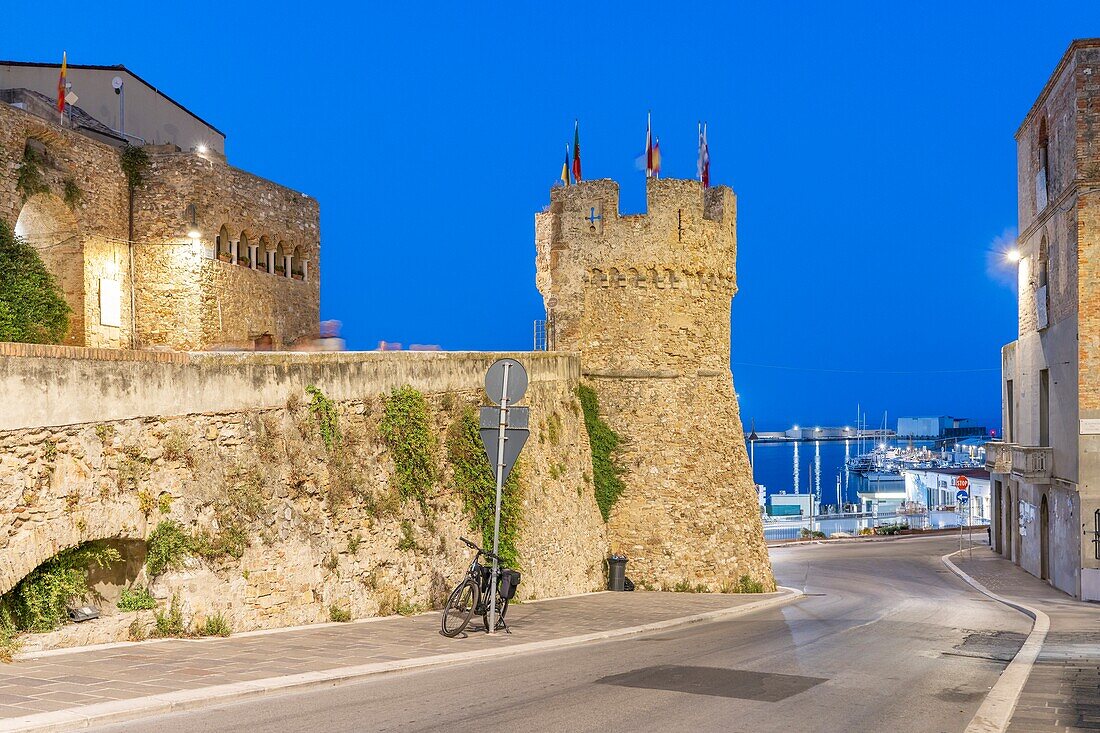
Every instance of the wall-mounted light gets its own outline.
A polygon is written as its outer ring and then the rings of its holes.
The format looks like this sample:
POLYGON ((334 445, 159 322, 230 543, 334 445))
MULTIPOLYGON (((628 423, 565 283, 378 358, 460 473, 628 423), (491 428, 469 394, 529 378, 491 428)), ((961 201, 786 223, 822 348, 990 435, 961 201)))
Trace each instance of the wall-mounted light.
POLYGON ((1014 248, 1015 249, 1008 250, 1005 254, 1005 259, 1009 262, 1014 263, 1018 263, 1021 259, 1021 254, 1019 250, 1014 248))
POLYGON ((195 149, 198 155, 202 156, 207 154, 208 150, 206 145, 200 142, 195 149))
POLYGON ((194 204, 189 204, 185 212, 185 216, 189 221, 189 229, 187 235, 191 240, 197 240, 201 238, 201 233, 197 226, 197 212, 194 204))

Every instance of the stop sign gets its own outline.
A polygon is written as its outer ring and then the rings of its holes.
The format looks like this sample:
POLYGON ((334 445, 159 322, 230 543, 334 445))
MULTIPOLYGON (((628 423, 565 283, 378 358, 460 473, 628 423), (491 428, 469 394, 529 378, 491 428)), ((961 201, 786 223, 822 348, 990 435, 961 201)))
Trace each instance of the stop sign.
POLYGON ((964 491, 968 489, 969 482, 966 476, 961 475, 956 478, 955 483, 956 488, 960 490, 964 491))

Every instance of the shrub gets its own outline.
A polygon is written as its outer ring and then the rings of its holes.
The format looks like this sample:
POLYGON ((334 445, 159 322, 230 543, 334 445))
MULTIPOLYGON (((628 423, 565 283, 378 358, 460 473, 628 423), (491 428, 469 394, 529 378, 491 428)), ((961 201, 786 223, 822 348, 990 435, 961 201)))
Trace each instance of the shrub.
POLYGON ((43 632, 56 628, 67 620, 67 608, 71 601, 84 598, 88 594, 87 571, 93 564, 105 568, 121 560, 120 552, 101 542, 91 542, 59 553, 36 568, 0 599, 0 624, 6 623, 16 630, 43 632))
POLYGON ((154 577, 169 569, 181 569, 184 558, 194 550, 196 544, 180 524, 173 520, 162 520, 150 534, 147 540, 147 555, 146 566, 150 576, 154 577))
POLYGON ((422 394, 410 386, 394 389, 384 400, 384 411, 379 431, 393 458, 395 466, 395 483, 402 500, 416 498, 423 507, 438 478, 436 459, 437 447, 436 438, 431 426, 427 404, 422 394))
POLYGON ((0 662, 9 663, 20 650, 22 646, 22 642, 15 627, 10 615, 6 613, 0 607, 0 662))
POLYGON ((331 622, 349 622, 351 619, 351 614, 349 610, 334 603, 329 606, 329 617, 331 622))
POLYGON ((740 576, 737 582, 724 584, 722 588, 722 593, 762 593, 766 592, 765 585, 761 582, 752 578, 749 575, 745 574, 740 576))
POLYGON ((116 604, 119 609, 123 611, 134 611, 155 609, 157 605, 156 601, 146 588, 125 588, 121 591, 119 599, 116 604))
POLYGON ((339 428, 337 411, 333 402, 323 394, 319 388, 311 385, 306 388, 306 392, 310 395, 311 399, 309 406, 309 411, 316 421, 320 435, 327 449, 331 452, 338 447, 341 441, 341 434, 339 428))
POLYGON ((864 527, 859 530, 858 535, 861 536, 869 536, 875 534, 875 530, 869 527, 864 527))
POLYGON ((875 528, 874 533, 880 535, 895 535, 904 530, 908 530, 910 526, 906 523, 897 523, 893 524, 883 525, 875 528))
POLYGON ((231 633, 231 628, 226 618, 220 612, 206 618, 203 626, 199 628, 198 632, 200 636, 211 636, 228 637, 231 633))
POLYGON ((70 310, 57 283, 44 264, 36 249, 15 234, 6 222, 0 219, 0 262, 5 263, 0 269, 0 341, 35 343, 61 343, 68 331, 70 310))
POLYGON ((621 479, 622 469, 615 461, 616 453, 621 443, 621 439, 599 415, 598 398, 594 389, 581 383, 576 390, 583 411, 586 429, 589 436, 592 455, 593 476, 595 481, 595 497, 605 522, 607 521, 613 506, 625 488, 621 479))
MULTIPOLYGON (((448 462, 452 470, 453 489, 462 499, 465 513, 470 517, 470 530, 480 533, 483 547, 492 549, 496 486, 495 476, 484 451, 480 436, 478 415, 472 407, 468 407, 448 428, 446 440, 448 462)), ((499 554, 510 568, 519 568, 519 557, 517 546, 522 520, 521 514, 522 500, 521 467, 517 465, 506 480, 502 492, 499 544, 499 554)))
POLYGON ((406 518, 401 525, 402 536, 398 542, 397 549, 401 551, 408 551, 419 552, 421 549, 417 543, 414 536, 412 522, 406 518))
POLYGON ((800 539, 823 539, 827 536, 823 531, 811 530, 807 528, 802 528, 800 531, 800 539))
POLYGON ((156 638, 177 637, 188 636, 188 631, 178 596, 173 594, 168 611, 158 611, 155 615, 155 627, 151 635, 156 638))

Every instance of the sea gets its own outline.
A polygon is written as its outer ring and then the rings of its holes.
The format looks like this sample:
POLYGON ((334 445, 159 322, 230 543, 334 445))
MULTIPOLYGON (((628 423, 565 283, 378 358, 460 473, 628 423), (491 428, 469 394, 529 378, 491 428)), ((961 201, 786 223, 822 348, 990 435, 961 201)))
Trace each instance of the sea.
MULTIPOLYGON (((846 470, 845 461, 850 456, 854 457, 860 453, 860 443, 856 440, 838 441, 789 442, 779 443, 756 443, 754 448, 747 446, 756 455, 753 466, 755 483, 765 485, 767 496, 783 493, 815 493, 822 505, 837 505, 837 477, 840 481, 840 492, 843 503, 857 503, 857 478, 846 470)), ((872 442, 864 440, 862 444, 864 453, 874 448, 872 442)))

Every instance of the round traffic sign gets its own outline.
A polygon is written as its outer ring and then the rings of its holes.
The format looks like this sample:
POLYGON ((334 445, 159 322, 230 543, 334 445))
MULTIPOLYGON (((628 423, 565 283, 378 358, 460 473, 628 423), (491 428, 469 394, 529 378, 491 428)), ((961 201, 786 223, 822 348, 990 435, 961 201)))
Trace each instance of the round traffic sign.
POLYGON ((528 386, 528 376, 522 364, 515 359, 505 358, 494 362, 487 371, 484 382, 486 394, 493 404, 500 404, 502 397, 505 397, 510 405, 522 399, 528 386), (505 395, 505 381, 506 365, 507 367, 507 389, 505 395))
POLYGON ((956 500, 959 505, 966 505, 969 500, 969 495, 967 491, 963 490, 959 490, 956 495, 956 500))
POLYGON ((955 487, 961 491, 967 490, 969 485, 969 481, 967 477, 963 475, 959 475, 955 480, 955 487))

